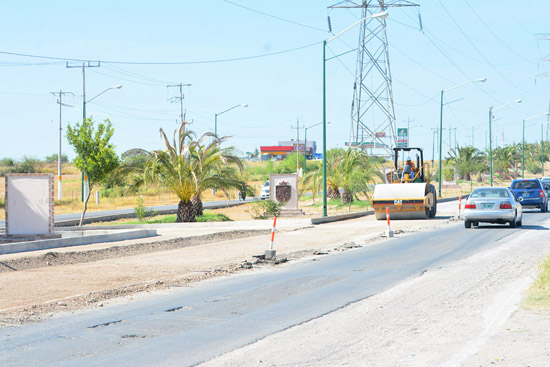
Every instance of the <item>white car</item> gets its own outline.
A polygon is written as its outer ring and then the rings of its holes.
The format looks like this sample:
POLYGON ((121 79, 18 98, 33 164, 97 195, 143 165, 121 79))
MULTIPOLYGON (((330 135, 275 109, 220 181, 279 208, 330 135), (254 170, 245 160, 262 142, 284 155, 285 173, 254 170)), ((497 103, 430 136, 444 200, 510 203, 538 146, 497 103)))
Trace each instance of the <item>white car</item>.
POLYGON ((270 192, 269 194, 270 189, 269 180, 267 180, 264 184, 261 189, 260 196, 261 200, 269 200, 270 196, 270 192))
POLYGON ((485 187, 475 189, 470 195, 466 202, 464 209, 464 222, 465 228, 471 228, 472 224, 477 227, 480 222, 505 224, 509 223, 511 228, 515 228, 522 225, 522 206, 511 190, 506 187, 485 187))

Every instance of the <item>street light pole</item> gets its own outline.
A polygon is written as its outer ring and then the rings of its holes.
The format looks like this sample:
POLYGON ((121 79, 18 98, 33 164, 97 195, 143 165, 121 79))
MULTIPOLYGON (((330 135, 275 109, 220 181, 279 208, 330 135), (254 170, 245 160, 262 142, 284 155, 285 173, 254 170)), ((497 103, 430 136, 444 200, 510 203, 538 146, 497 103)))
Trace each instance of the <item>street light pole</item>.
POLYGON ((524 158, 525 144, 525 119, 523 120, 522 129, 522 180, 524 177, 524 172, 525 162, 524 158))
POLYGON ((491 125, 492 121, 492 112, 509 105, 513 103, 520 103, 523 101, 520 99, 516 99, 518 100, 511 101, 493 109, 492 105, 489 109, 489 149, 490 171, 490 186, 493 186, 493 172, 492 151, 492 129, 491 125))
POLYGON ((438 183, 439 189, 438 193, 438 197, 441 198, 442 193, 442 142, 443 122, 442 124, 443 116, 443 103, 444 93, 461 86, 474 82, 484 82, 488 79, 484 78, 477 78, 479 79, 470 80, 460 84, 454 86, 445 90, 441 89, 440 110, 440 115, 439 138, 439 160, 438 183))
POLYGON ((493 107, 490 107, 489 112, 489 147, 490 167, 490 186, 493 186, 493 173, 492 154, 492 125, 491 127, 492 119, 492 113, 493 107))
POLYGON ((217 117, 222 114, 227 112, 238 107, 248 107, 248 104, 238 104, 230 108, 219 113, 216 113, 215 116, 215 129, 214 133, 216 136, 217 138, 217 117))
MULTIPOLYGON (((123 85, 116 85, 106 89, 92 98, 87 101, 86 102, 85 93, 85 73, 84 71, 85 69, 83 64, 83 124, 86 120, 86 104, 90 102, 108 91, 114 89, 121 89, 123 85)), ((85 192, 84 181, 87 179, 85 175, 85 172, 81 172, 81 201, 84 201, 85 192)))
POLYGON ((323 217, 327 217, 327 178, 326 155, 326 124, 327 126, 326 116, 326 47, 328 43, 339 37, 354 27, 367 19, 371 18, 375 18, 386 19, 389 14, 385 11, 370 15, 359 20, 350 26, 328 40, 323 40, 323 65, 322 69, 323 75, 323 94, 322 92, 323 100, 323 171, 323 217))
POLYGON ((322 216, 325 217, 327 216, 327 188, 326 151, 326 50, 327 40, 324 40, 323 43, 323 84, 323 121, 323 161, 322 165, 323 173, 323 211, 322 216))

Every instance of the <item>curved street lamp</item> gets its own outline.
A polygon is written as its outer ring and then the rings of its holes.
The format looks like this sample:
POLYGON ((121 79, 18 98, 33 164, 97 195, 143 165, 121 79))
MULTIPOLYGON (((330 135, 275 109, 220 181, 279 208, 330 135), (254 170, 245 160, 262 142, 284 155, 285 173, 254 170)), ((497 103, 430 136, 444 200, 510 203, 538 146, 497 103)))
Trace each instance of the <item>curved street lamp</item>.
POLYGON ((124 86, 120 85, 116 85, 106 89, 98 94, 92 98, 86 101, 87 100, 83 99, 83 119, 85 122, 86 118, 86 104, 90 102, 98 97, 103 94, 110 90, 115 89, 120 89, 124 86))
POLYGON ((444 93, 467 84, 474 82, 484 82, 488 79, 484 78, 479 78, 477 79, 473 79, 454 86, 445 90, 441 90, 440 116, 439 139, 439 160, 438 183, 438 187, 439 185, 438 197, 441 198, 442 182, 442 136, 443 126, 442 122, 443 116, 443 103, 444 93))
POLYGON ((523 101, 520 99, 516 99, 518 100, 511 101, 493 109, 492 105, 489 109, 489 152, 490 158, 489 156, 490 162, 490 186, 493 186, 493 172, 492 151, 492 125, 491 127, 492 119, 492 112, 509 105, 515 103, 520 103, 523 101))
POLYGON ((230 108, 219 113, 216 113, 215 116, 215 130, 214 132, 217 137, 217 117, 222 114, 227 112, 238 107, 248 107, 248 104, 238 104, 230 108))
MULTIPOLYGON (((121 89, 123 85, 116 85, 106 89, 98 94, 92 98, 86 101, 85 94, 83 94, 83 121, 86 121, 86 104, 90 102, 108 91, 114 89, 121 89)), ((81 174, 81 199, 82 203, 84 201, 85 191, 84 181, 87 180, 83 171, 81 174)))

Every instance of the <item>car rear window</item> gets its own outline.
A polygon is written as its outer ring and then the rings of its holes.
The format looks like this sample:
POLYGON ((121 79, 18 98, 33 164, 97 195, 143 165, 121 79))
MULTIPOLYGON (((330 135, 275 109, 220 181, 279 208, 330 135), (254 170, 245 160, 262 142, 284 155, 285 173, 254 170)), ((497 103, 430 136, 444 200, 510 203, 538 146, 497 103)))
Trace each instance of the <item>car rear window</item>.
POLYGON ((512 189, 538 189, 540 188, 538 182, 536 181, 517 181, 512 184, 512 189))
POLYGON ((506 189, 492 189, 486 188, 488 189, 478 189, 474 190, 470 196, 472 198, 509 198, 508 193, 506 189))

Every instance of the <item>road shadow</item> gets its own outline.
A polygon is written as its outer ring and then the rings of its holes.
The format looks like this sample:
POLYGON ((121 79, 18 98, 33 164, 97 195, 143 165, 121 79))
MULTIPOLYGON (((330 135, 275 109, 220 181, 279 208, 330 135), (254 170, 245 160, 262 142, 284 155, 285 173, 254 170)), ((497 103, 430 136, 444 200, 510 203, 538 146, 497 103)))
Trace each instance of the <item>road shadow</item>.
MULTIPOLYGON (((511 227, 507 224, 498 225, 500 224, 494 224, 496 225, 480 225, 476 227, 474 225, 473 228, 486 229, 495 229, 493 230, 502 229, 515 229, 511 227)), ((516 229, 520 229, 539 230, 549 230, 549 228, 543 226, 535 225, 525 225, 525 224, 520 227, 515 228, 516 229)))
POLYGON ((519 228, 521 228, 533 230, 549 230, 549 228, 543 226, 535 225, 521 225, 523 226, 519 228))

